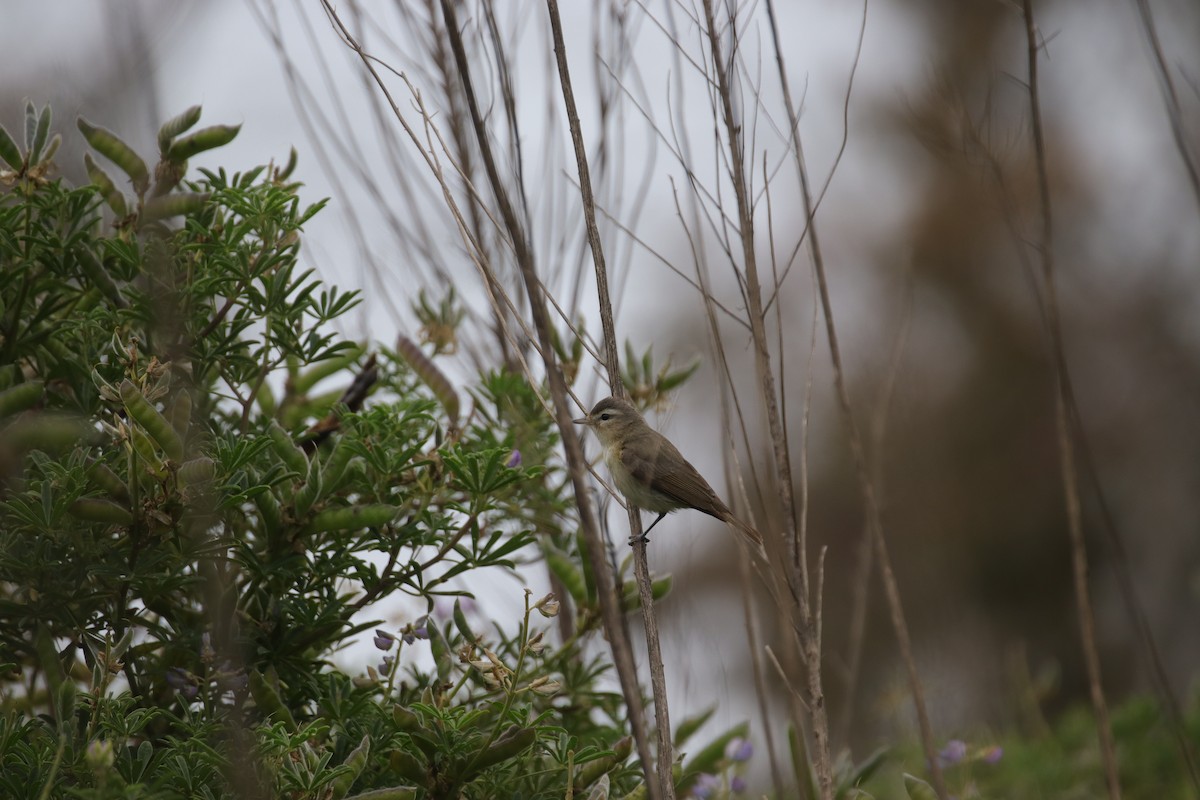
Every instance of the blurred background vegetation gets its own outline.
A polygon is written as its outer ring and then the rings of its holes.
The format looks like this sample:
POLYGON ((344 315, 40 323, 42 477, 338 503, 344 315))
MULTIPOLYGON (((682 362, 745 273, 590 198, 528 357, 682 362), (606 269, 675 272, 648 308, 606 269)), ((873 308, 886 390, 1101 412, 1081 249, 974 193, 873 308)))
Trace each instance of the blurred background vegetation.
MULTIPOLYGON (((866 428, 889 542, 937 732, 977 742, 980 730, 1008 728, 1036 735, 1088 696, 1076 624, 1054 422, 1052 368, 1035 281, 1036 182, 1029 133, 1023 20, 1012 3, 944 0, 875 0, 868 5, 812 1, 778 8, 806 151, 818 190, 828 184, 818 213, 855 410, 866 428)), ((1200 603, 1200 459, 1197 201, 1179 152, 1138 2, 1055 1, 1035 5, 1043 46, 1043 98, 1065 344, 1085 447, 1082 494, 1105 688, 1114 699, 1153 692, 1154 684, 1114 572, 1126 563, 1176 696, 1193 708, 1200 641, 1194 634, 1200 603), (1107 512, 1125 544, 1123 557, 1103 534, 1107 512)), ((327 277, 366 291, 348 332, 420 330, 414 287, 424 286, 434 307, 453 284, 468 316, 454 371, 463 376, 516 357, 490 330, 487 298, 423 163, 319 8, 252 3, 100 5, 90 26, 26 6, 13 12, 26 42, 9 49, 0 88, 0 122, 17 131, 25 96, 125 132, 149 150, 157 124, 201 86, 216 117, 257 122, 248 163, 263 163, 303 137, 321 168, 304 174, 315 195, 335 198, 305 255, 327 277)), ((720 236, 694 228, 683 194, 690 179, 716 187, 723 176, 704 80, 689 66, 700 41, 691 5, 600 3, 567 24, 603 215, 623 337, 679 365, 701 362, 688 388, 652 418, 713 479, 721 470, 721 449, 690 433, 716 428, 720 387, 698 296, 668 264, 691 276, 697 253, 721 251, 720 236)), ((862 629, 856 627, 864 521, 823 342, 816 337, 811 269, 802 247, 779 294, 790 418, 800 421, 810 380, 809 526, 814 547, 827 546, 824 623, 829 703, 838 741, 861 753, 913 730, 900 667, 878 587, 871 583, 862 629)), ((511 108, 497 85, 484 88, 509 170, 520 173, 549 285, 572 319, 595 321, 573 176, 540 4, 497 4, 494 19, 469 2, 463 13, 481 65, 516 88, 511 108)), ((652 564, 676 575, 674 590, 660 608, 678 704, 719 694, 733 720, 754 715, 738 585, 723 532, 701 520, 676 518, 651 546, 652 564)), ((443 121, 462 114, 447 91, 436 13, 419 2, 381 10, 350 3, 345 15, 372 50, 406 76, 443 121)), ((1179 101, 1184 148, 1197 148, 1200 10, 1187 3, 1148 3, 1179 101)), ((786 121, 772 80, 740 98, 753 127, 756 187, 786 158, 786 121)), ((791 178, 770 182, 772 240, 761 225, 759 246, 787 266, 807 224, 791 178)), ((762 8, 748 4, 740 36, 744 68, 769 62, 762 8)), ((57 158, 66 175, 83 184, 81 140, 68 136, 57 158)), ((734 279, 715 270, 714 293, 732 308, 740 303, 734 279)), ((767 462, 768 443, 753 412, 748 414, 756 445, 743 457, 767 462)), ((584 400, 600 392, 592 363, 580 366, 584 400)), ((749 351, 730 366, 743 381, 753 379, 749 351)), ((397 77, 388 78, 407 114, 415 102, 397 77)))

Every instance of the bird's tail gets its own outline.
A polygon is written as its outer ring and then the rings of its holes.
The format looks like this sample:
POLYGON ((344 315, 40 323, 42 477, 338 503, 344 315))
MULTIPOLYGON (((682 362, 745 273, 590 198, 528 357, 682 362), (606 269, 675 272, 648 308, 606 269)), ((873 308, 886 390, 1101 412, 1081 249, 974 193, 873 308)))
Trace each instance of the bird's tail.
POLYGON ((761 549, 763 545, 763 539, 760 533, 756 529, 734 516, 730 513, 725 521, 746 539, 752 545, 757 549, 761 549))

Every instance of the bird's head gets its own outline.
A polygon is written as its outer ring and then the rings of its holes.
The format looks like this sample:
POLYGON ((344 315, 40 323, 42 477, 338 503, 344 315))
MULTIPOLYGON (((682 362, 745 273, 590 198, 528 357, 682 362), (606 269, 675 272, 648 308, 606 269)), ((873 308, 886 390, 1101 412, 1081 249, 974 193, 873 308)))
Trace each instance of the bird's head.
POLYGON ((585 417, 573 420, 577 424, 584 425, 592 429, 605 447, 624 440, 627 435, 646 424, 634 406, 627 401, 610 396, 598 402, 585 417))

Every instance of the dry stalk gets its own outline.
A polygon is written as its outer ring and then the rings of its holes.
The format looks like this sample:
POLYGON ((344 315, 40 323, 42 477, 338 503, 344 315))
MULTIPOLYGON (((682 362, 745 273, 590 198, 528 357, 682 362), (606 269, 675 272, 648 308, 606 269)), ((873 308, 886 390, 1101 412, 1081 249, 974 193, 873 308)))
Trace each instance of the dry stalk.
POLYGON ((1134 0, 1145 33, 1153 55, 1155 67, 1162 86, 1165 108, 1177 149, 1183 162, 1190 186, 1198 205, 1200 205, 1200 169, 1197 164, 1197 160, 1188 143, 1190 137, 1184 126, 1182 109, 1171 72, 1161 45, 1151 9, 1147 0, 1134 0))
MULTIPOLYGON (((787 541, 791 553, 798 545, 795 522, 791 472, 786 433, 783 426, 773 372, 754 241, 754 221, 743 147, 741 120, 735 115, 731 79, 732 55, 727 65, 723 52, 712 0, 704 0, 705 25, 720 104, 720 117, 727 137, 728 161, 737 208, 737 230, 744 272, 743 290, 749 318, 756 373, 771 435, 780 500, 788 532, 787 541)), ((817 623, 812 614, 809 585, 801 585, 797 567, 800 559, 792 557, 789 561, 791 595, 797 606, 801 649, 805 660, 809 710, 814 748, 814 763, 820 795, 825 800, 834 798, 834 779, 830 751, 828 719, 821 676, 820 642, 817 623)))
POLYGON ((1028 55, 1028 82, 1033 150, 1035 156, 1042 230, 1036 243, 1041 259, 1043 285, 1052 359, 1054 364, 1056 426, 1072 556, 1073 575, 1083 654, 1089 681, 1089 691, 1094 713, 1108 794, 1111 800, 1119 800, 1121 793, 1111 724, 1102 684, 1101 667, 1095 639, 1095 623, 1088 582, 1088 568, 1073 437, 1068 411, 1068 392, 1060 313, 1054 280, 1053 223, 1038 81, 1038 35, 1034 21, 1031 0, 1022 0, 1028 55))
MULTIPOLYGON (((575 154, 586 229, 595 269, 604 347, 605 364, 611 392, 614 396, 624 397, 624 388, 620 372, 614 322, 608 284, 608 273, 596 218, 589 166, 569 73, 557 0, 546 0, 564 103, 575 154)), ((640 540, 641 524, 639 511, 631 504, 628 508, 633 555, 635 576, 638 587, 650 666, 658 739, 657 763, 658 789, 663 800, 673 800, 675 795, 672 777, 673 747, 664 671, 645 542, 640 540)), ((650 763, 647 754, 640 752, 649 785, 650 763)))
MULTIPOLYGON (((849 629, 845 676, 846 694, 837 728, 841 741, 847 741, 853 718, 866 624, 870 578, 873 572, 873 544, 869 529, 864 528, 857 556, 858 561, 853 580, 851 621, 849 629)), ((887 370, 870 426, 871 446, 870 452, 872 480, 884 499, 884 472, 883 467, 888 416, 912 320, 912 273, 911 268, 906 271, 904 297, 900 327, 894 338, 887 370)))
POLYGON ((632 652, 621 622, 619 605, 587 485, 587 467, 580 441, 574 430, 566 383, 552 346, 550 315, 526 234, 498 171, 472 84, 470 69, 452 0, 441 0, 442 12, 484 167, 521 274, 543 359, 553 401, 554 414, 562 439, 588 553, 596 577, 601 610, 638 749, 643 756, 643 765, 651 798, 664 800, 652 778, 645 720, 632 652))
POLYGON ((799 121, 792 101, 772 0, 766 0, 777 67, 787 110, 790 136, 798 171, 808 226, 808 238, 825 324, 839 409, 847 428, 856 474, 864 502, 868 528, 874 541, 892 623, 897 639, 901 657, 905 665, 918 722, 921 741, 929 766, 931 781, 940 800, 947 800, 948 795, 937 757, 937 750, 924 696, 924 690, 917 672, 909 632, 883 531, 880 510, 870 476, 861 434, 855 421, 846 383, 831 305, 825 267, 813 215, 815 211, 798 130, 799 121))

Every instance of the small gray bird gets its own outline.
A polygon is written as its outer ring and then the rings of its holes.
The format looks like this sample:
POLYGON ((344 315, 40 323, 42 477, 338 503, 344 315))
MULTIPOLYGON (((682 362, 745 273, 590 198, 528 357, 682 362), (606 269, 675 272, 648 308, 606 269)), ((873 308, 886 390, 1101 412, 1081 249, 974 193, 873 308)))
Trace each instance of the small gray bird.
POLYGON ((684 508, 699 510, 732 526, 758 548, 762 546, 762 537, 755 529, 735 517, 700 474, 667 438, 650 427, 633 405, 626 401, 610 396, 596 403, 587 416, 573 421, 593 429, 603 448, 603 457, 617 487, 632 506, 659 514, 642 535, 641 541, 648 541, 647 534, 667 513, 684 508))

